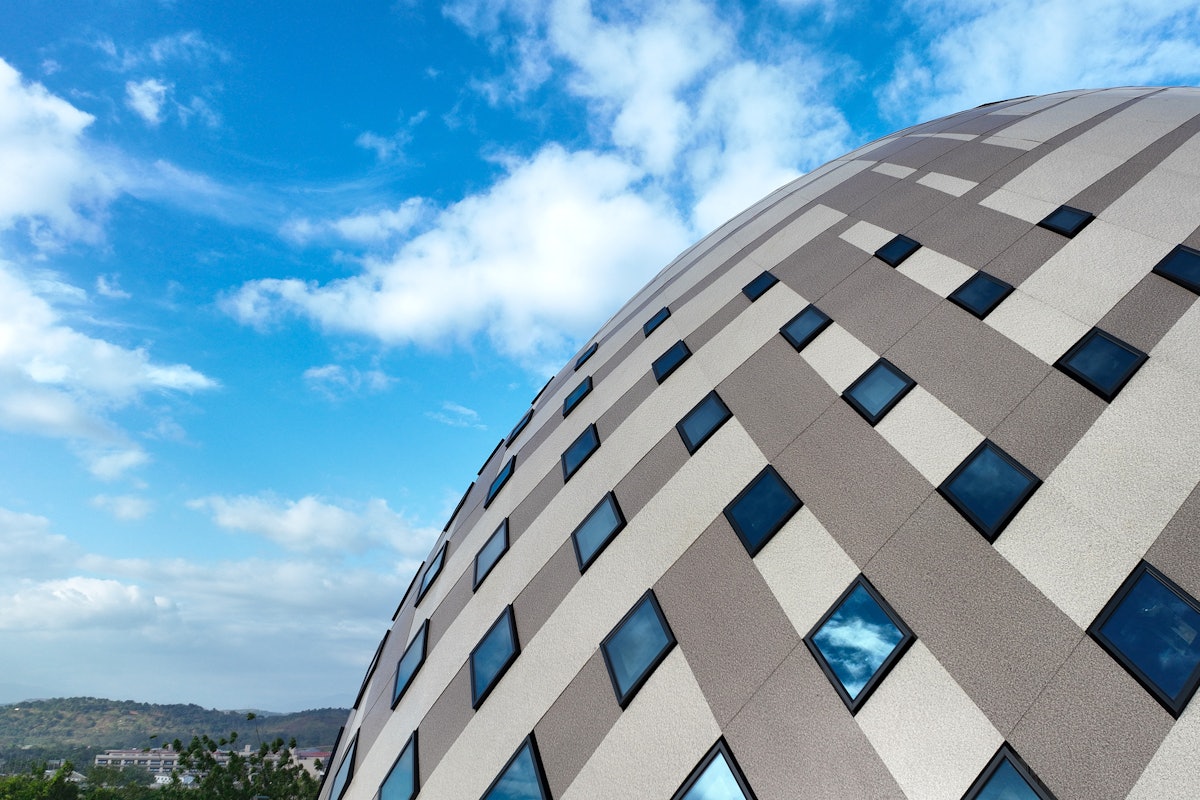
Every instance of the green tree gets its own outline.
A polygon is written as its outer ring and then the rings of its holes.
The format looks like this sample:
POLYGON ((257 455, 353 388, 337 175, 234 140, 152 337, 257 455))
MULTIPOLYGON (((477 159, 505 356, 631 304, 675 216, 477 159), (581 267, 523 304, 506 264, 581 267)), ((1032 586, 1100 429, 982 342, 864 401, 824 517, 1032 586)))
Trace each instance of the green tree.
POLYGON ((155 795, 163 800, 253 800, 264 797, 274 800, 315 800, 320 784, 293 758, 295 739, 285 745, 281 737, 269 743, 263 742, 256 751, 221 750, 223 745, 236 743, 238 735, 234 731, 228 739, 214 740, 207 736, 193 738, 190 744, 179 751, 179 767, 170 785, 163 787, 155 795), (195 776, 195 784, 189 788, 181 780, 183 773, 195 776))
POLYGON ((79 800, 79 787, 70 781, 69 777, 73 770, 73 765, 68 761, 51 775, 46 775, 45 765, 36 765, 29 773, 0 778, 0 800, 79 800))

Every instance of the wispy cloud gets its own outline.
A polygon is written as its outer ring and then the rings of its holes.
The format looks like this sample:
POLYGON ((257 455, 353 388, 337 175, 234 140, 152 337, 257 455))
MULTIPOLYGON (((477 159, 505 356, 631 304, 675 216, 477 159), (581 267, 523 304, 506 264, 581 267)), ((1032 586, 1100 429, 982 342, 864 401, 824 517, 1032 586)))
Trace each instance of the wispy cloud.
POLYGON ((126 96, 126 105, 138 115, 148 125, 155 128, 162 122, 162 109, 167 100, 167 96, 173 87, 157 79, 149 78, 139 81, 129 81, 125 84, 126 96))
POLYGON ((364 245, 380 245, 408 234, 434 212, 428 202, 421 198, 410 198, 394 208, 366 210, 350 215, 332 219, 315 221, 307 217, 295 218, 285 223, 280 232, 283 237, 297 244, 307 244, 314 241, 344 241, 364 245))
POLYGON ((117 275, 102 275, 97 275, 96 282, 96 293, 102 296, 113 299, 129 299, 131 295, 120 288, 117 275))
POLYGON ((384 391, 391 385, 392 379, 383 371, 376 369, 361 371, 356 368, 348 368, 335 364, 329 364, 321 366, 312 367, 304 371, 303 378, 310 389, 333 401, 365 392, 374 393, 384 391))
POLYGON ((462 427, 486 430, 487 426, 483 424, 478 413, 474 410, 456 403, 447 401, 443 403, 438 411, 428 411, 424 413, 426 417, 442 424, 452 427, 462 427))
POLYGON ((145 498, 133 495, 118 495, 114 496, 101 494, 92 498, 91 503, 94 507, 105 510, 118 520, 131 521, 143 519, 153 510, 153 503, 145 498))

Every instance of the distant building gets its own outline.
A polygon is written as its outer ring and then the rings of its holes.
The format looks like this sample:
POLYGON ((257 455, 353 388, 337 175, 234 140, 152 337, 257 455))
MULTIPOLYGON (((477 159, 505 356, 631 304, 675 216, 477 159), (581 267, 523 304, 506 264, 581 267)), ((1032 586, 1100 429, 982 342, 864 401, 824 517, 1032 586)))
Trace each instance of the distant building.
POLYGON ((178 754, 170 748, 161 748, 141 749, 130 749, 107 750, 104 754, 97 755, 94 760, 95 766, 112 767, 120 767, 134 766, 145 769, 153 775, 163 775, 168 776, 178 766, 178 754))

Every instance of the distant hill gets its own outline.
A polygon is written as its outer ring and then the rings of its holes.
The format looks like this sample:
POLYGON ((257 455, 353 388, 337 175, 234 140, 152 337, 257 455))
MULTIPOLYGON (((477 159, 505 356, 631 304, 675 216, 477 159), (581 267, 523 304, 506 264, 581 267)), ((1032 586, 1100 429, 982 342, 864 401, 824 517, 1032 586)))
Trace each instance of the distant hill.
POLYGON ((327 708, 284 714, 257 713, 257 719, 248 722, 246 712, 206 709, 194 704, 161 705, 83 697, 28 701, 0 706, 0 754, 33 749, 45 752, 59 748, 74 751, 84 748, 96 750, 161 746, 177 738, 186 743, 194 736, 206 734, 215 739, 228 736, 231 731, 238 731, 240 744, 256 745, 260 739, 267 741, 280 737, 287 741, 294 737, 301 748, 331 746, 348 715, 348 709, 327 708))

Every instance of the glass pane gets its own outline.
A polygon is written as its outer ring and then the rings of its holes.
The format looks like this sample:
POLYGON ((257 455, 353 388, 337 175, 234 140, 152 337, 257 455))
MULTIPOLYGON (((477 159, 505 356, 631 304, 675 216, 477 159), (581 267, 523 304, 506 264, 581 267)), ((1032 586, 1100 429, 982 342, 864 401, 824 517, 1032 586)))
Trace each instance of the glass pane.
POLYGON ((562 460, 565 479, 569 479, 599 445, 598 435, 593 424, 576 439, 563 455, 562 460))
POLYGON ((1195 292, 1200 292, 1200 251, 1181 245, 1179 245, 1155 267, 1154 271, 1167 276, 1195 292))
POLYGON ((516 644, 514 640, 510 623, 511 610, 504 614, 484 637, 472 654, 473 698, 477 701, 481 697, 497 678, 499 674, 508 664, 510 659, 516 652, 516 644))
POLYGON ((329 796, 333 800, 340 800, 341 795, 346 791, 352 770, 355 756, 356 741, 349 748, 341 763, 337 772, 334 777, 329 796))
POLYGON ((760 297, 779 280, 769 272, 763 272, 743 288, 743 292, 752 302, 760 297))
POLYGON ((643 330, 645 336, 649 336, 655 330, 670 316, 670 308, 664 307, 645 323, 643 330))
POLYGON ((423 624, 406 650, 398 664, 396 681, 394 690, 393 703, 401 697, 421 665, 424 658, 427 628, 427 624, 423 624))
POLYGON ((505 465, 490 486, 485 502, 485 507, 489 504, 499 492, 512 474, 515 466, 515 455, 505 465))
POLYGON ((675 368, 690 356, 690 350, 681 339, 654 362, 652 368, 656 380, 660 383, 668 377, 675 368))
POLYGON ((688 450, 693 453, 705 439, 732 415, 716 393, 712 392, 680 422, 680 427, 683 438, 688 450))
POLYGON ((1093 218, 1090 213, 1067 206, 1061 206, 1039 223, 1040 226, 1061 234, 1070 238, 1077 234, 1093 218))
POLYGON ((814 642, 849 696, 855 699, 905 636, 861 583, 850 594, 813 637, 814 642))
POLYGON ((618 690, 622 696, 627 694, 671 642, 659 618, 652 601, 647 596, 605 643, 605 649, 618 690))
POLYGON ((417 602, 419 602, 440 572, 444 563, 446 548, 444 543, 435 556, 433 561, 427 570, 418 593, 418 598, 417 602))
POLYGON ((952 299, 965 306, 978 316, 982 317, 987 315, 1011 290, 1010 286, 993 278, 981 272, 976 274, 951 295, 952 299))
POLYGON ((527 742, 506 769, 502 776, 485 796, 482 800, 545 800, 531 746, 527 742))
POLYGON ((415 756, 414 740, 410 739, 404 750, 382 785, 380 791, 380 800, 410 800, 416 793, 415 756))
POLYGON ((886 407, 903 391, 911 384, 905 376, 897 373, 887 365, 877 363, 857 381, 846 393, 859 403, 873 421, 877 420, 886 407))
POLYGON ((921 245, 915 241, 902 235, 898 235, 877 251, 874 255, 893 267, 897 266, 918 249, 921 245))
POLYGON ((1172 698, 1177 697, 1200 664, 1200 614, 1150 573, 1144 573, 1100 629, 1102 634, 1165 693, 1172 698))
POLYGON ((588 516, 573 533, 581 569, 586 567, 623 524, 614 496, 610 493, 588 516))
POLYGON ((1097 386, 1104 394, 1112 394, 1142 359, 1140 355, 1098 334, 1092 336, 1064 362, 1097 386))
POLYGON ((529 409, 526 413, 518 422, 506 438, 506 444, 511 444, 514 439, 520 434, 527 425, 531 419, 533 414, 533 409, 529 409))
POLYGON ((698 778, 680 800, 745 800, 745 796, 738 784, 723 753, 719 752, 710 764, 698 778))
POLYGON ((1005 758, 999 765, 981 791, 975 796, 975 800, 1042 800, 1039 796, 1022 777, 1009 761, 1005 758))
POLYGON ((598 350, 598 343, 592 343, 580 356, 577 360, 574 368, 577 370, 598 350))
POLYGON ((781 330, 787 340, 798 350, 807 345, 829 322, 830 318, 814 306, 809 306, 785 325, 781 330))
POLYGON ((769 468, 750 485, 743 494, 726 512, 748 551, 752 554, 757 552, 792 513, 800 507, 800 501, 774 469, 769 468))
POLYGON ((573 409, 592 389, 592 378, 589 376, 582 381, 567 397, 564 402, 563 411, 564 416, 568 415, 573 409))
POLYGON ((990 447, 986 447, 977 453, 973 459, 948 485, 948 490, 959 502, 973 513, 986 528, 993 529, 1028 491, 1033 482, 1015 468, 990 447))
POLYGON ((485 578, 492 568, 507 549, 507 529, 508 523, 506 519, 497 529, 480 550, 476 558, 475 575, 475 583, 476 587, 485 578))

